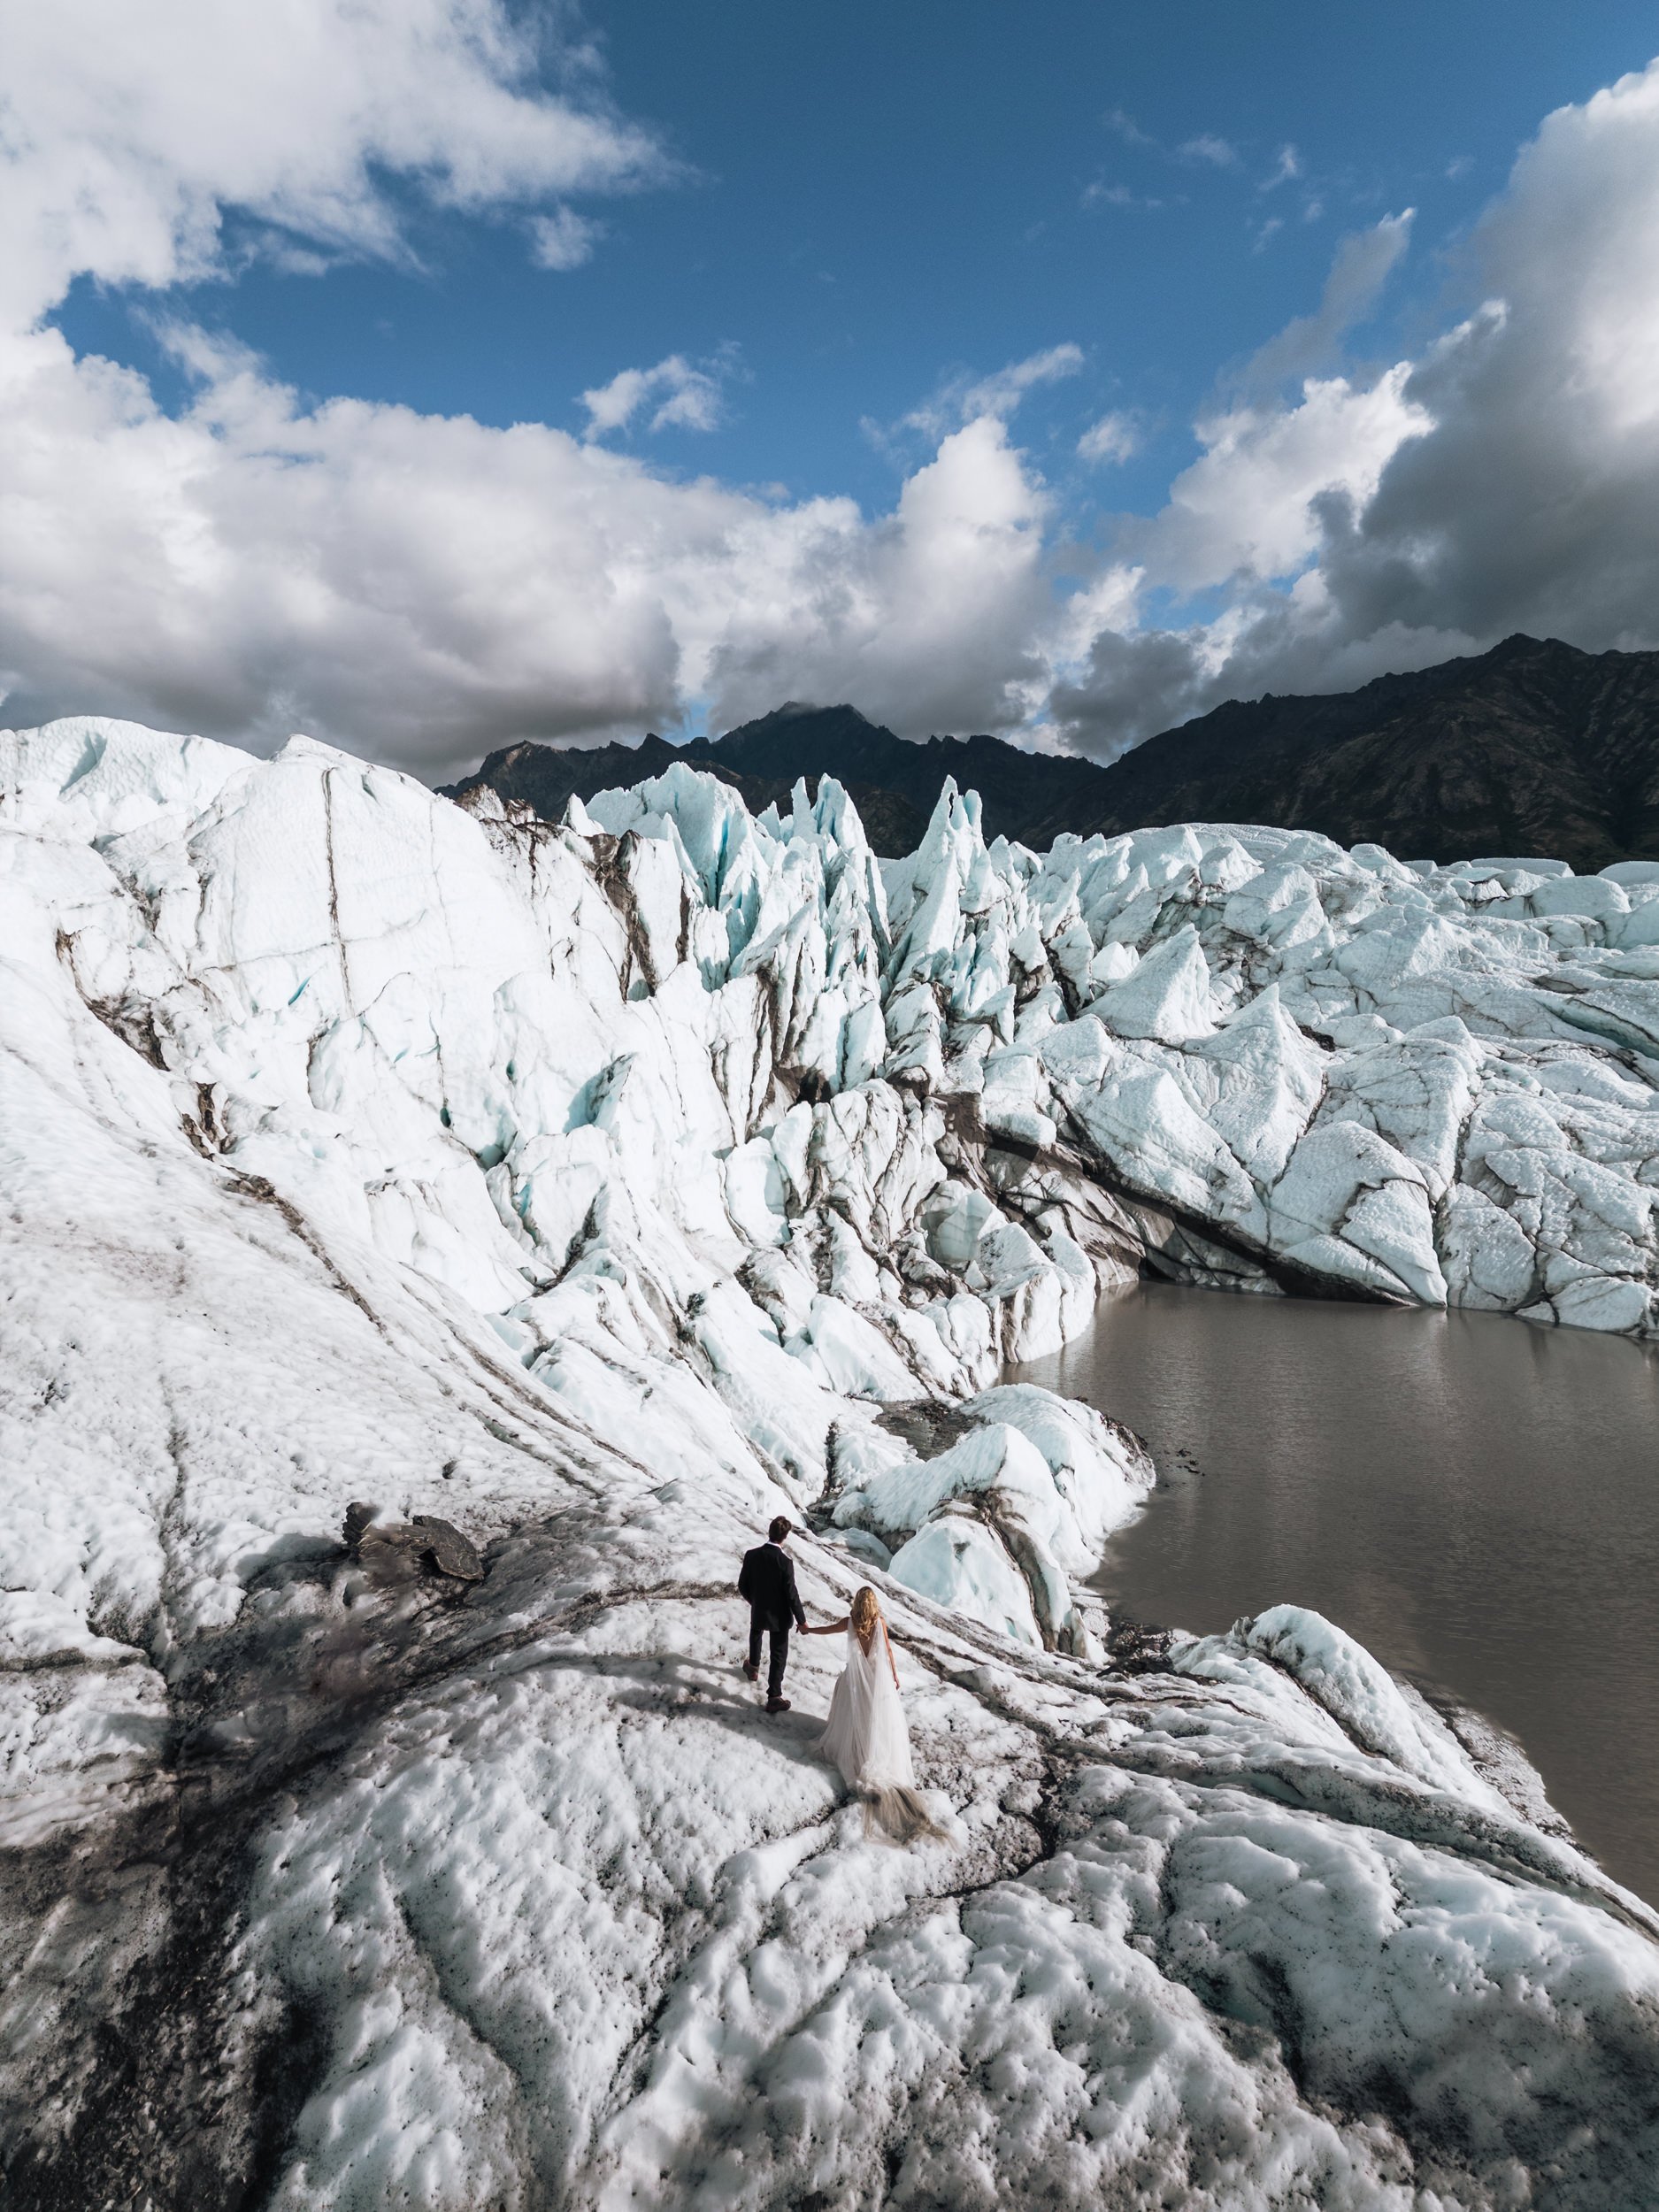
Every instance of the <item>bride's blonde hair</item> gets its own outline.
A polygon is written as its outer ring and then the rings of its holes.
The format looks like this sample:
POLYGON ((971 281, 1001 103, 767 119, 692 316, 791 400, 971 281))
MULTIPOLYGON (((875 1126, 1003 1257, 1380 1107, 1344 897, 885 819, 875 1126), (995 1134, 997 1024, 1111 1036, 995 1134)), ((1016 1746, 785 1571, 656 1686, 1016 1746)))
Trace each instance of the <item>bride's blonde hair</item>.
POLYGON ((877 1594, 871 1586, 863 1586, 855 1593, 849 1609, 849 1617, 863 1647, 867 1650, 871 1644, 881 1613, 877 1594))

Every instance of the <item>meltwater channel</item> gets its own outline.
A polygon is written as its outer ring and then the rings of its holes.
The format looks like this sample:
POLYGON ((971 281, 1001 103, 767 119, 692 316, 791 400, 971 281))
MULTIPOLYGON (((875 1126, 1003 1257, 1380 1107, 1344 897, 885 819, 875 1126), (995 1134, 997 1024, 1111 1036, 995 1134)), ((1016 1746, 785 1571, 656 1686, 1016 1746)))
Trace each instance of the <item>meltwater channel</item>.
POLYGON ((1152 1449, 1160 1479, 1144 1512, 1114 1540, 1096 1582, 1114 1609, 1141 1622, 1210 1633, 1282 1601, 1313 1607, 1431 1695, 1474 1709, 1518 1739, 1561 1812, 1613 1877, 1659 1904, 1659 1348, 1583 1332, 1539 1329, 1511 1317, 1212 1293, 1148 1283, 1104 1302, 1088 1334, 1018 1375, 1084 1399, 1139 1431, 1152 1449))

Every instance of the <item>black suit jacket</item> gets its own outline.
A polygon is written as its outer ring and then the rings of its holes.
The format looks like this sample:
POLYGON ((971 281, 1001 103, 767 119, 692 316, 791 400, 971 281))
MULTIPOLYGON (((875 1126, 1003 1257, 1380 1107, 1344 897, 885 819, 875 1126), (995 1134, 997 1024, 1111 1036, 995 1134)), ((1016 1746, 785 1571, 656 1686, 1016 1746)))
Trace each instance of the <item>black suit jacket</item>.
POLYGON ((805 1628, 805 1615, 798 1595, 793 1563, 780 1548, 769 1542, 745 1553, 738 1584, 739 1594, 749 1601, 753 1611, 769 1622, 784 1623, 792 1617, 798 1627, 805 1628))

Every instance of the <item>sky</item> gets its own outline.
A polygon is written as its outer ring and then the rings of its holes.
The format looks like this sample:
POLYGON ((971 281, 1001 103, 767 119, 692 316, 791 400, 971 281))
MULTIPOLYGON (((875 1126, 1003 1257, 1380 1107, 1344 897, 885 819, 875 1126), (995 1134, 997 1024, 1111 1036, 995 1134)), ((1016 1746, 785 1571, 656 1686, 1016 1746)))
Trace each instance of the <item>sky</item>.
POLYGON ((790 698, 850 702, 909 736, 974 729, 1102 758, 1231 696, 1339 688, 1532 631, 1595 649, 1659 645, 1659 22, 1633 4, 1395 6, 943 4, 509 5, 498 0, 60 0, 0 20, 0 688, 8 723, 104 712, 271 749, 296 728, 435 779, 522 737, 577 742, 726 727, 790 698))

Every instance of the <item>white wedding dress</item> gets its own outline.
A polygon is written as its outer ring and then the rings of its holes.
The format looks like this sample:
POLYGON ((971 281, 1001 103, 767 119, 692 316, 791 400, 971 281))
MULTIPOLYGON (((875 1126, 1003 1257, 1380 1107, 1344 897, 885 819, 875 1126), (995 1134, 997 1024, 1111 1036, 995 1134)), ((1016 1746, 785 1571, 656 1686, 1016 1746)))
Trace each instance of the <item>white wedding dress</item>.
POLYGON ((879 1622, 867 1655, 850 1624, 846 1632, 846 1663, 833 1691, 828 1721, 818 1747, 836 1763, 848 1785, 864 1797, 880 1825, 899 1840, 909 1841, 921 1835, 943 1836, 917 1791, 909 1733, 901 1697, 894 1678, 885 1624, 879 1622))

